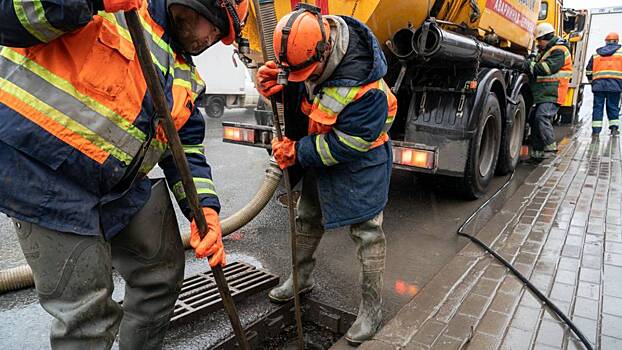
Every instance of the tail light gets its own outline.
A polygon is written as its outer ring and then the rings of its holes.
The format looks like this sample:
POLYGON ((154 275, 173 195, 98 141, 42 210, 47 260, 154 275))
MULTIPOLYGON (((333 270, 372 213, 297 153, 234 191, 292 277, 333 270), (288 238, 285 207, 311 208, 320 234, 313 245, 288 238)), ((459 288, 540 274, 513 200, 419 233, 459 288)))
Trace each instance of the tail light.
POLYGON ((223 126, 223 137, 225 140, 241 142, 254 143, 255 141, 255 132, 253 129, 249 129, 237 127, 229 126, 223 126))
POLYGON ((405 166, 426 169, 431 170, 435 168, 435 152, 433 151, 410 148, 404 147, 400 147, 394 146, 393 149, 394 163, 405 166))

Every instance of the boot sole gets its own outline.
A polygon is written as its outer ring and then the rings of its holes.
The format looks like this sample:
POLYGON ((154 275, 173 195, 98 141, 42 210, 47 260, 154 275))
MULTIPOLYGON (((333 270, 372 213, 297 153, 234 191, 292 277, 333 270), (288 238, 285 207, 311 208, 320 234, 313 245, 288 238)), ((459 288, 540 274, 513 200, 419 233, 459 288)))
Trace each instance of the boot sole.
POLYGON ((356 347, 360 346, 362 343, 362 341, 355 341, 346 337, 345 338, 346 342, 351 346, 356 347))
MULTIPOLYGON (((271 302, 278 304, 284 304, 294 299, 294 296, 290 297, 291 298, 282 299, 274 297, 269 294, 268 295, 268 296, 271 302)), ((313 286, 305 288, 299 290, 299 295, 302 295, 307 294, 312 291, 313 287, 313 286)))
POLYGON ((382 324, 380 324, 374 332, 372 336, 368 339, 364 340, 354 340, 349 337, 346 335, 345 334, 344 338, 349 345, 355 347, 361 346, 360 345, 364 342, 373 339, 373 336, 382 328, 382 324))

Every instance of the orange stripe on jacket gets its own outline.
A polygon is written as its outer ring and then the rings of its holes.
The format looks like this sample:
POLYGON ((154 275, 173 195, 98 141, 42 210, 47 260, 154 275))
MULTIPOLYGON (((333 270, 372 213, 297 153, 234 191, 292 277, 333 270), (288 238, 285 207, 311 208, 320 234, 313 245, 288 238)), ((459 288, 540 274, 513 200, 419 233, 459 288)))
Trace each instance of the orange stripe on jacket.
POLYGON ((24 117, 36 124, 61 140, 77 149, 85 155, 100 164, 103 164, 109 156, 109 153, 89 141, 80 135, 75 133, 53 120, 16 97, 4 91, 0 90, 0 99, 6 105, 22 115, 24 117))

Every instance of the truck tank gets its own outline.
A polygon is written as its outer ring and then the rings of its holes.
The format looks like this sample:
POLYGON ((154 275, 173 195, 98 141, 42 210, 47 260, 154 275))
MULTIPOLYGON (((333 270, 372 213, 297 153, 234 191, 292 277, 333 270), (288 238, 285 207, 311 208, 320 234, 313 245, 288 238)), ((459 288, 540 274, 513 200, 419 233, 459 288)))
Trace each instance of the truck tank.
MULTIPOLYGON (((296 4, 300 2, 313 4, 321 8, 324 14, 345 15, 352 16, 367 24, 374 32, 381 43, 387 43, 399 29, 408 27, 419 28, 428 17, 434 17, 439 20, 456 23, 482 39, 487 35, 497 34, 498 40, 497 46, 518 53, 526 53, 533 43, 532 33, 536 27, 540 1, 533 0, 416 0, 319 0, 313 1, 275 0, 273 4, 277 19, 292 11, 296 4)), ((251 48, 256 52, 261 50, 260 42, 255 19, 256 13, 253 5, 245 29, 245 35, 251 40, 251 48)))
MULTIPOLYGON (((446 178, 469 198, 477 198, 485 194, 493 175, 511 173, 518 164, 525 126, 532 100, 527 77, 520 68, 533 44, 533 32, 537 24, 541 1, 535 0, 317 0, 304 2, 319 7, 324 14, 353 16, 369 26, 382 44, 390 67, 385 78, 398 98, 398 113, 390 132, 394 153, 394 168, 446 178)), ((272 34, 277 21, 292 10, 301 1, 293 0, 253 0, 244 35, 250 40, 253 61, 262 62, 262 45, 271 60, 272 34), (262 27, 260 36, 259 23, 262 27)), ((270 148, 269 143, 256 141, 270 138, 268 126, 258 128, 247 125, 236 125, 235 128, 247 128, 255 136, 252 146, 270 148)), ((241 142, 224 139, 228 142, 241 142)))

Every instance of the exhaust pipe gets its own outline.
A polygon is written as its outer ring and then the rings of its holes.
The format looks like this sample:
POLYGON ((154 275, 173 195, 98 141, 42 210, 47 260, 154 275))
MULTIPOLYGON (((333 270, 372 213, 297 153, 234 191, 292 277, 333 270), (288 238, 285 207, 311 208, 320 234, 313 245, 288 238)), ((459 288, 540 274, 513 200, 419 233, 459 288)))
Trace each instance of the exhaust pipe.
MULTIPOLYGON (((271 199, 279 184, 282 174, 277 164, 272 160, 266 171, 264 181, 255 195, 242 209, 221 221, 222 233, 223 237, 229 235, 245 225, 258 215, 271 199)), ((29 265, 25 264, 16 267, 0 271, 0 294, 6 292, 34 286, 33 274, 29 265)), ((190 232, 181 232, 181 238, 185 249, 190 249, 190 232)))
POLYGON ((509 52, 482 42, 474 38, 441 29, 437 24, 428 21, 418 29, 404 28, 395 33, 392 39, 393 52, 399 59, 408 59, 421 58, 427 61, 434 60, 444 60, 454 62, 474 62, 479 58, 482 66, 493 68, 519 68, 525 60, 523 56, 509 52))

